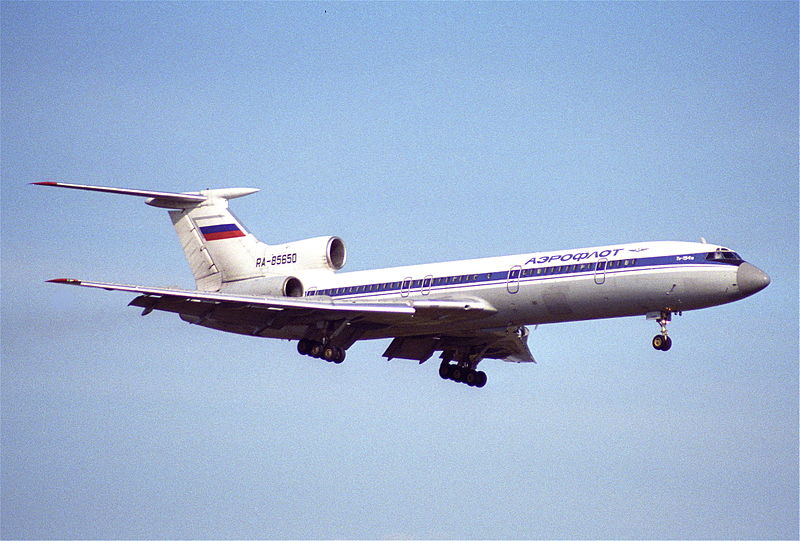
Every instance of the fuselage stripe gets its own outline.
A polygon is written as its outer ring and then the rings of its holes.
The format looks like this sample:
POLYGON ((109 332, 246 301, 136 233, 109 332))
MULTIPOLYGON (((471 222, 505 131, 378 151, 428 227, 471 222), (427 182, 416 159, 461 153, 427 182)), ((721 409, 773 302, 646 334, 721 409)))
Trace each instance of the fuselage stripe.
POLYGON ((623 274, 645 273, 691 267, 696 268, 708 268, 741 264, 743 260, 706 260, 706 253, 612 260, 587 263, 530 267, 518 267, 508 270, 441 277, 429 276, 423 279, 406 279, 388 282, 331 287, 308 291, 306 295, 313 295, 352 299, 404 295, 458 290, 468 288, 496 287, 500 285, 537 282, 579 278, 606 277, 623 274))

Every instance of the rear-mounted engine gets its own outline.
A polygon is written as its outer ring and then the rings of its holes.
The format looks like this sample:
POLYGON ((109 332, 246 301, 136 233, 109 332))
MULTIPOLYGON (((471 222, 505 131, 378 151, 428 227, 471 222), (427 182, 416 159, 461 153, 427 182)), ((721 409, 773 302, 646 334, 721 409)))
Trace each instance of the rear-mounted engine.
POLYGON ((222 292, 230 294, 238 294, 258 296, 289 297, 302 297, 304 294, 304 288, 302 283, 298 278, 291 276, 268 276, 270 277, 255 278, 228 283, 224 285, 222 292))
POLYGON ((340 269, 346 264, 346 250, 345 245, 341 238, 334 236, 322 236, 293 242, 278 246, 270 246, 266 257, 259 262, 266 268, 267 272, 278 272, 280 266, 286 264, 296 264, 292 269, 313 270, 323 269, 335 271, 340 269))

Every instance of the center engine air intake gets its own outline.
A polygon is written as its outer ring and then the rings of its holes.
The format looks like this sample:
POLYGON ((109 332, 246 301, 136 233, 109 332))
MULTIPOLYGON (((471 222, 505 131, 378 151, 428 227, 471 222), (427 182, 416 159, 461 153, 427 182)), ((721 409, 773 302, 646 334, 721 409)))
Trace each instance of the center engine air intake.
POLYGON ((284 260, 288 263, 297 263, 293 269, 312 270, 317 270, 321 269, 335 271, 340 269, 346 264, 346 248, 342 239, 336 236, 322 236, 288 243, 278 246, 270 246, 265 261, 270 270, 277 265, 272 264, 274 255, 278 259, 277 264, 284 260))
POLYGON ((346 249, 344 243, 341 238, 333 236, 329 238, 326 252, 327 256, 327 261, 330 267, 335 270, 341 269, 344 265, 346 261, 346 249))

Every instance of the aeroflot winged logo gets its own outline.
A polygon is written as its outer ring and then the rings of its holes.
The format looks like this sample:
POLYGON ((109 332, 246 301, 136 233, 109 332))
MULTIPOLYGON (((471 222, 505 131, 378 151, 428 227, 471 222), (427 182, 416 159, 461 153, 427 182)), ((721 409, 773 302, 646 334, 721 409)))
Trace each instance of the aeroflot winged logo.
POLYGON ((222 224, 224 225, 205 226, 199 228, 205 240, 209 241, 227 239, 245 236, 245 233, 235 224, 222 224))

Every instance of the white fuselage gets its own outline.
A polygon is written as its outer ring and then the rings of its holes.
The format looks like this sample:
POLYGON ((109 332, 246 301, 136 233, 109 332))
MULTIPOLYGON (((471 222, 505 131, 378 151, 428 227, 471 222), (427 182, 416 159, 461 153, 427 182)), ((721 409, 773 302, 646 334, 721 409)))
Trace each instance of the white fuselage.
MULTIPOLYGON (((639 315, 662 311, 679 312, 728 303, 754 293, 739 287, 740 260, 707 260, 707 254, 726 249, 714 244, 664 241, 638 243, 447 262, 343 273, 313 272, 299 275, 306 287, 306 296, 346 301, 395 302, 401 300, 410 304, 427 299, 479 300, 495 309, 484 318, 448 322, 446 330, 441 323, 431 322, 429 332, 493 328, 639 315)), ((365 332, 364 338, 379 338, 404 335, 402 325, 365 332)), ((417 323, 408 327, 408 333, 417 335, 427 331, 417 323)), ((269 335, 291 339, 292 331, 288 328, 269 335)))

